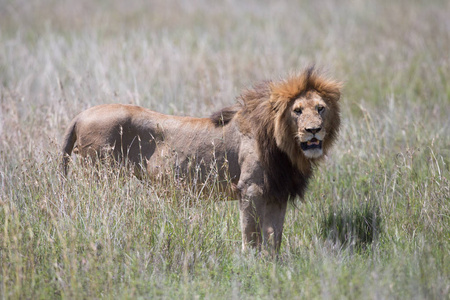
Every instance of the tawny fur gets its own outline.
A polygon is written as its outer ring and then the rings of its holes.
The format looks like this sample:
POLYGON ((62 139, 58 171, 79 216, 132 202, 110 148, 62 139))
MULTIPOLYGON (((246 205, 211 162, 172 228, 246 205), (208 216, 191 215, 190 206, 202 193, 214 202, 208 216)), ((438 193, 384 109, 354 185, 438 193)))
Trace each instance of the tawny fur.
POLYGON ((242 93, 239 104, 225 108, 208 118, 200 118, 169 116, 136 106, 116 104, 102 105, 91 108, 77 115, 66 130, 63 148, 63 164, 65 175, 75 144, 79 155, 96 159, 112 155, 118 161, 127 160, 134 164, 137 171, 154 178, 167 171, 176 169, 186 176, 191 176, 196 169, 199 181, 205 180, 212 167, 217 168, 222 179, 228 178, 235 187, 239 201, 243 248, 249 245, 256 247, 267 246, 275 252, 279 250, 287 202, 298 196, 303 197, 309 179, 312 175, 313 167, 328 151, 336 139, 340 124, 339 103, 341 84, 320 74, 313 67, 279 82, 265 81, 242 93))

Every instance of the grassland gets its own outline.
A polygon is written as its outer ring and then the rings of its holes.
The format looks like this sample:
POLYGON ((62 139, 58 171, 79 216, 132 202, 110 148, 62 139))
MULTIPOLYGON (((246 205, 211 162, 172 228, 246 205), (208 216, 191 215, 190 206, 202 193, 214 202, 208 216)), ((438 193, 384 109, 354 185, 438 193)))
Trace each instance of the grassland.
POLYGON ((93 298, 279 299, 449 299, 450 291, 450 4, 446 1, 245 1, 137 1, 0 0, 0 297, 4 299, 93 298), (275 79, 313 63, 326 68, 335 77, 345 81, 342 116, 344 122, 338 143, 324 164, 317 169, 304 201, 297 200, 288 212, 279 260, 241 252, 237 203, 221 200, 219 192, 201 196, 195 188, 180 189, 176 184, 151 185, 103 166, 98 174, 75 163, 72 174, 66 181, 60 176, 60 142, 65 127, 75 114, 95 104, 116 102, 137 104, 168 114, 203 116, 233 102, 241 90, 258 80, 275 79))

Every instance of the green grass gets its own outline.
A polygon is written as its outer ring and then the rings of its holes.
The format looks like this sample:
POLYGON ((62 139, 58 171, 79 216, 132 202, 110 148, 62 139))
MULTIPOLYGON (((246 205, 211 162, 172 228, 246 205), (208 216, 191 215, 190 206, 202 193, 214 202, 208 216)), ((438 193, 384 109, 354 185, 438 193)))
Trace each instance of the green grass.
POLYGON ((378 1, 371 3, 352 1, 276 1, 231 1, 212 3, 202 1, 153 3, 110 1, 31 1, 27 3, 0 0, 0 297, 7 299, 90 298, 323 299, 449 299, 450 293, 450 61, 449 4, 445 1, 378 1), (342 104, 342 130, 337 144, 323 165, 319 166, 303 201, 298 200, 288 210, 279 260, 241 251, 238 208, 235 201, 218 201, 224 198, 214 187, 206 193, 172 182, 150 184, 106 166, 86 168, 76 161, 67 180, 60 175, 60 145, 63 131, 75 114, 93 105, 113 102, 138 104, 168 114, 203 116, 232 103, 241 90, 258 80, 279 78, 313 62, 328 69, 330 74, 345 82, 342 104))

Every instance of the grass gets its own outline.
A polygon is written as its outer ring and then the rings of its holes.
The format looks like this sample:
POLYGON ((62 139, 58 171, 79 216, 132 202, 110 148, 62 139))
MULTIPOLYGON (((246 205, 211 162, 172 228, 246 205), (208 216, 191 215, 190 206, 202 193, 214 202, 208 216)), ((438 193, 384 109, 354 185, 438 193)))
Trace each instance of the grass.
POLYGON ((450 295, 450 63, 449 4, 444 1, 380 1, 369 3, 354 1, 316 1, 240 2, 168 1, 163 3, 128 1, 126 5, 119 1, 31 1, 25 5, 19 1, 0 1, 0 297, 7 298, 161 298, 252 299, 256 298, 447 299, 450 295), (221 107, 232 104, 241 90, 258 80, 275 79, 312 63, 329 69, 331 75, 345 81, 340 138, 326 162, 318 168, 303 201, 298 200, 288 210, 279 260, 241 252, 237 202, 219 200, 224 197, 213 188, 207 193, 172 182, 152 185, 102 165, 98 172, 74 163, 71 176, 66 180, 60 174, 60 142, 64 129, 75 114, 93 105, 113 102, 138 104, 161 112, 183 115, 206 116, 221 107))

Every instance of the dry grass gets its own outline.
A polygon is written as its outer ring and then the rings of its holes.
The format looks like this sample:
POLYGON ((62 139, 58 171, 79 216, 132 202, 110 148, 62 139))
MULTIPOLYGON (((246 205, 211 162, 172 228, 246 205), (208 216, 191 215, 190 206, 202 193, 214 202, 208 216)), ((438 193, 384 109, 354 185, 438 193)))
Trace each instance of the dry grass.
POLYGON ((417 298, 446 299, 450 292, 450 183, 450 18, 450 5, 445 1, 375 1, 327 1, 227 1, 216 3, 204 1, 55 1, 51 0, 17 1, 0 0, 0 293, 3 298, 265 298, 417 298), (289 209, 280 262, 240 253, 240 237, 236 202, 217 202, 222 196, 215 191, 200 198, 196 189, 181 189, 175 183, 151 186, 123 173, 102 167, 98 175, 75 164, 71 178, 63 180, 59 173, 60 141, 65 127, 75 114, 93 105, 113 102, 138 104, 164 113, 203 116, 233 102, 240 91, 255 81, 279 77, 313 63, 326 67, 334 77, 345 81, 342 136, 325 164, 319 168, 303 203, 289 209), (370 228, 360 223, 376 214, 374 240, 361 249, 351 237, 370 228), (335 244, 337 233, 345 237, 335 244))

